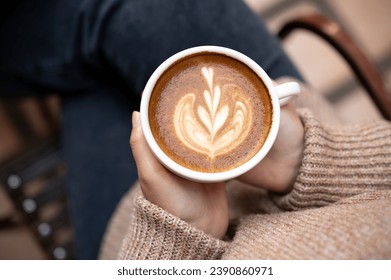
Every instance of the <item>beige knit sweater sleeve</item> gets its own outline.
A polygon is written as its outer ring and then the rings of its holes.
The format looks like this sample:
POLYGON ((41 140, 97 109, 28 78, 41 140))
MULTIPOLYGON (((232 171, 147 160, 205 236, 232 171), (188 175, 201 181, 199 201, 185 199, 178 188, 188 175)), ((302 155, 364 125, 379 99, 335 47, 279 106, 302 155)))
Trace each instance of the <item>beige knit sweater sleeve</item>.
MULTIPOLYGON (((140 195, 134 202, 134 209, 131 221, 119 252, 119 257, 125 259, 205 259, 261 257, 266 258, 304 258, 308 257, 319 258, 327 256, 324 252, 334 252, 321 249, 342 234, 352 233, 347 239, 341 238, 341 242, 334 248, 342 248, 348 238, 352 244, 368 233, 358 234, 355 228, 372 225, 376 227, 382 240, 391 232, 391 224, 382 218, 390 214, 389 202, 391 197, 391 124, 383 121, 346 127, 326 127, 320 124, 310 111, 304 109, 299 112, 305 128, 305 147, 302 165, 292 191, 288 194, 271 196, 273 203, 280 209, 279 214, 261 214, 244 217, 234 240, 230 243, 215 239, 149 202, 140 195), (284 231, 291 236, 296 249, 284 245, 290 254, 280 255, 284 251, 277 241, 275 232, 284 231), (370 221, 366 222, 366 216, 358 211, 363 208, 365 213, 376 213, 370 221), (380 212, 379 205, 376 201, 378 191, 382 200, 381 208, 387 213, 380 212), (343 217, 352 217, 361 223, 349 223, 349 219, 343 217), (326 217, 328 213, 332 213, 327 223, 320 217, 326 217), (301 248, 308 248, 317 254, 309 254, 301 248), (354 198, 352 207, 344 201, 354 198), (357 204, 369 200, 373 201, 362 206, 357 204), (330 229, 339 234, 334 236, 329 233, 330 229), (265 255, 265 252, 273 252, 277 254, 265 255), (373 221, 380 217, 383 222, 373 221), (310 220, 311 227, 305 225, 310 220), (255 254, 250 250, 259 250, 255 254), (339 219, 333 219, 337 214, 339 219), (272 225, 277 228, 271 230, 272 225), (252 238, 261 240, 250 240, 252 238)), ((366 244, 372 244, 375 237, 371 235, 366 244)), ((348 254, 343 256, 352 257, 348 254)))
POLYGON ((135 201, 135 210, 132 221, 119 253, 119 258, 124 259, 139 259, 146 260, 150 259, 154 260, 165 259, 193 259, 219 259, 225 250, 227 243, 208 235, 153 204, 140 195, 135 201))
POLYGON ((297 210, 325 206, 345 198, 364 193, 383 190, 390 190, 391 186, 391 124, 386 121, 381 121, 342 126, 322 126, 308 109, 299 110, 305 129, 305 149, 301 167, 292 191, 285 195, 274 195, 274 202, 281 208, 285 210, 297 210))

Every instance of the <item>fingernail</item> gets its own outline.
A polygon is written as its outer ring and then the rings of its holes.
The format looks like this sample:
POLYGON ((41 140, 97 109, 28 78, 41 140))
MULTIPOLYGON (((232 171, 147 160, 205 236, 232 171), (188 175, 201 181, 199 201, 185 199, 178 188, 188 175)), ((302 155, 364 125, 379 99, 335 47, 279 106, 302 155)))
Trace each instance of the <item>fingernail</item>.
POLYGON ((132 122, 133 128, 139 127, 140 123, 140 117, 139 113, 140 112, 134 111, 132 115, 132 122))

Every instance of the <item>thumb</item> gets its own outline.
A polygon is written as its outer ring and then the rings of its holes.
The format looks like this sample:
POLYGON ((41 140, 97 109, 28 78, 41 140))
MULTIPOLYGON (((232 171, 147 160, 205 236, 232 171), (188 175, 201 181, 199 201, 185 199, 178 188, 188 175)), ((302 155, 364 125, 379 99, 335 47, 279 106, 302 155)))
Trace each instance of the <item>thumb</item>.
POLYGON ((140 113, 134 110, 132 117, 132 130, 130 139, 130 143, 133 155, 136 162, 137 167, 138 171, 139 179, 146 180, 154 174, 158 174, 164 170, 164 168, 158 161, 150 149, 146 141, 141 127, 140 120, 140 113))

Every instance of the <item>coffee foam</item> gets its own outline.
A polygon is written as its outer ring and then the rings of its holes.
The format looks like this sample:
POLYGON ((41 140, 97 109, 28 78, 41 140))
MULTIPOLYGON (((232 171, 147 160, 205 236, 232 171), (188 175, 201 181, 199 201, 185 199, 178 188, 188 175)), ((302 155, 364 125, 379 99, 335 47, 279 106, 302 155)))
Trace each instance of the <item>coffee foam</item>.
POLYGON ((192 93, 185 94, 180 100, 177 105, 174 112, 174 124, 176 135, 182 143, 191 149, 197 152, 202 153, 213 159, 218 155, 224 153, 228 153, 241 143, 247 136, 250 131, 250 125, 252 122, 252 115, 249 111, 248 101, 242 90, 234 84, 223 85, 226 88, 230 87, 231 98, 234 102, 223 104, 221 97, 221 89, 220 85, 215 85, 213 80, 214 72, 213 68, 202 67, 201 71, 208 85, 208 89, 204 90, 203 96, 205 104, 201 104, 195 106, 196 95, 192 93))
POLYGON ((178 163, 193 170, 211 172, 218 172, 231 169, 250 159, 262 146, 266 138, 271 125, 271 103, 265 86, 251 69, 237 61, 224 55, 206 53, 189 57, 177 63, 165 72, 156 85, 151 98, 149 112, 151 129, 158 144, 166 154, 178 163))

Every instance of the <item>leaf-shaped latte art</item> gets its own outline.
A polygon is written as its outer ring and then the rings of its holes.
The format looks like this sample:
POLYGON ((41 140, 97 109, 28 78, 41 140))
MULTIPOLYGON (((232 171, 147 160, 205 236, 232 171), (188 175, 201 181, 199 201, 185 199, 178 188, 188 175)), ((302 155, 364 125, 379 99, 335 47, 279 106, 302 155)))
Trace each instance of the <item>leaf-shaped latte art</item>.
POLYGON ((221 104, 222 96, 220 85, 213 86, 213 69, 203 67, 202 73, 210 89, 204 91, 203 96, 206 107, 199 105, 195 109, 195 103, 196 95, 192 93, 188 93, 179 101, 174 114, 174 125, 177 136, 187 147, 200 153, 205 154, 211 158, 213 158, 220 154, 228 152, 238 146, 249 132, 251 120, 245 100, 240 94, 231 94, 231 97, 236 99, 233 105, 221 104))

